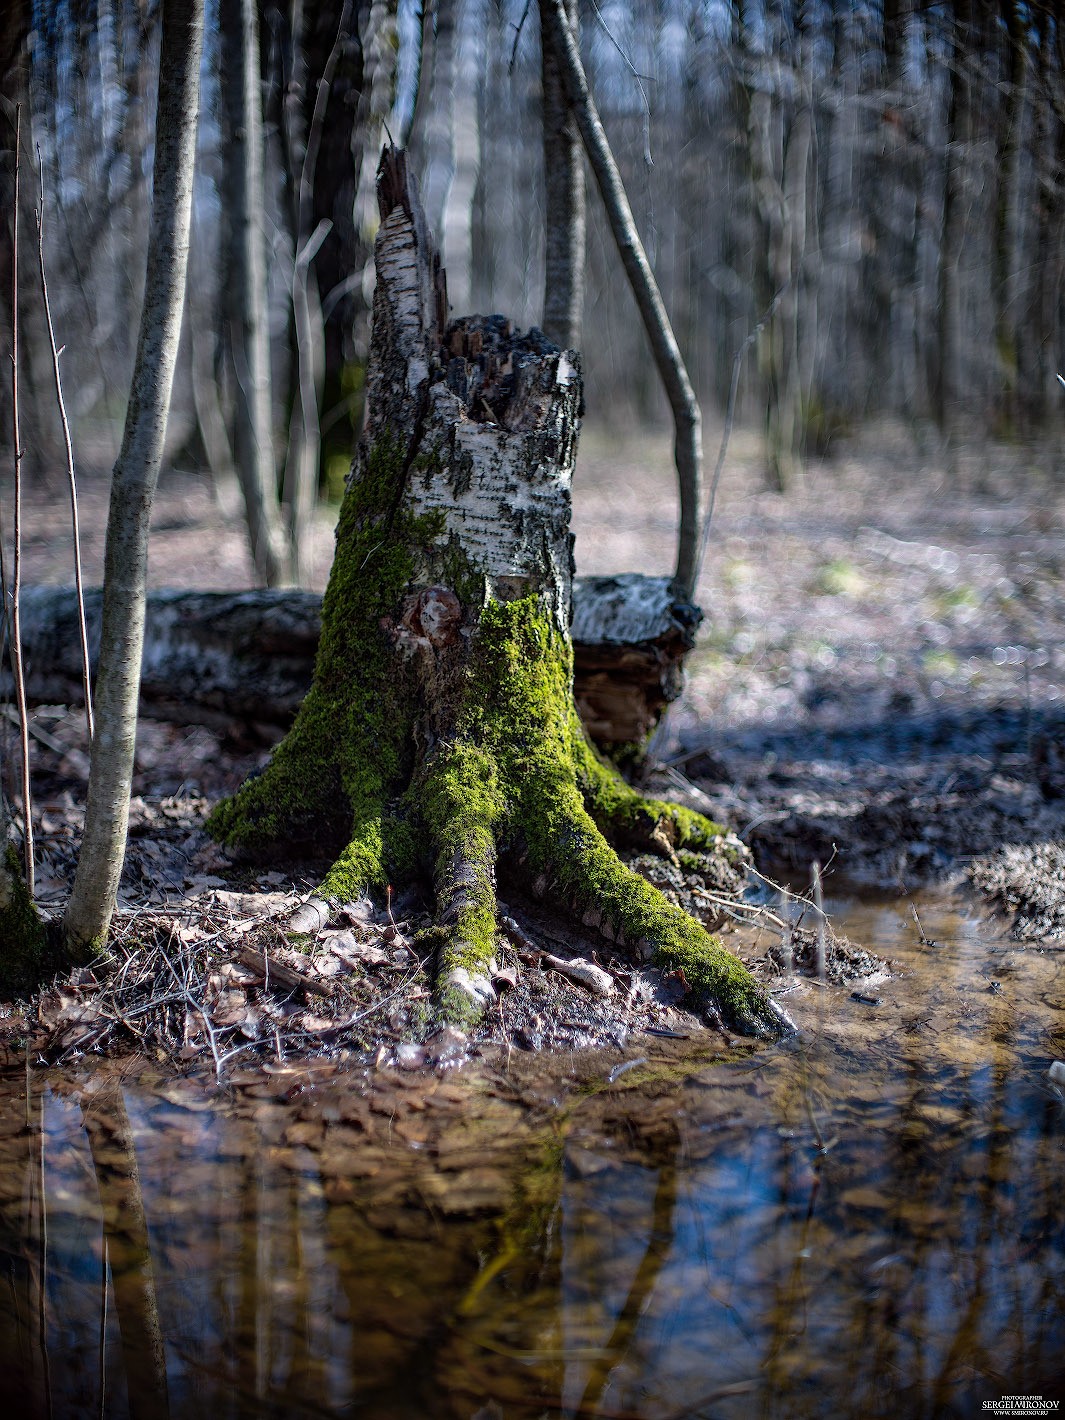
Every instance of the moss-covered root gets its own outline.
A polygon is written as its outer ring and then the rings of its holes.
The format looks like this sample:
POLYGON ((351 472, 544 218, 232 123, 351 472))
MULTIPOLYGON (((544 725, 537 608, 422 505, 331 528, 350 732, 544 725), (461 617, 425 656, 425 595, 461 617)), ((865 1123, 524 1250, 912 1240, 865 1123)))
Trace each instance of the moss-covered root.
POLYGON ((656 888, 621 862, 583 806, 575 786, 556 781, 531 787, 526 799, 527 820, 540 826, 535 840, 544 845, 532 862, 547 890, 580 912, 584 924, 623 944, 664 971, 681 971, 696 1002, 731 1028, 743 1034, 776 1036, 792 1026, 787 1016, 755 980, 745 966, 695 920, 666 899, 656 888))
POLYGON ((578 785, 589 813, 603 833, 615 844, 640 847, 670 858, 679 849, 701 854, 720 854, 742 873, 750 854, 734 833, 701 814, 678 805, 644 796, 627 783, 615 766, 599 757, 574 713, 572 736, 578 785))
POLYGON ((478 1018, 494 998, 490 972, 496 938, 495 872, 497 827, 505 807, 495 760, 483 748, 462 741, 438 750, 427 769, 422 809, 436 848, 434 875, 438 925, 446 935, 439 956, 437 974, 440 1012, 445 1018, 460 1023, 478 1018))
POLYGON ((681 970, 697 1001, 738 1031, 777 1035, 790 1023, 738 959, 701 926, 620 861, 602 831, 626 839, 625 824, 638 827, 640 818, 673 834, 674 843, 698 849, 719 849, 724 831, 681 808, 644 800, 592 753, 579 726, 573 705, 571 648, 545 608, 533 597, 509 603, 488 603, 482 616, 475 718, 480 721, 480 742, 488 745, 511 808, 510 836, 534 881, 565 910, 578 911, 584 922, 666 970, 681 970))
POLYGON ((14 846, 9 843, 0 849, 0 996, 7 998, 32 991, 46 975, 48 950, 45 931, 21 873, 18 857, 14 846))

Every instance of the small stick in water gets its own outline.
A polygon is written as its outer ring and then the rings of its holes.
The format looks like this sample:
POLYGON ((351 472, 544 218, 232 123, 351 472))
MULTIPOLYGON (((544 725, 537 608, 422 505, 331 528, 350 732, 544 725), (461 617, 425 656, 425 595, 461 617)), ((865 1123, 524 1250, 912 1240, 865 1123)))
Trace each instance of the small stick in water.
POLYGON ((918 940, 920 945, 928 947, 938 947, 938 942, 925 934, 916 906, 911 898, 909 905, 911 912, 918 930, 918 940))

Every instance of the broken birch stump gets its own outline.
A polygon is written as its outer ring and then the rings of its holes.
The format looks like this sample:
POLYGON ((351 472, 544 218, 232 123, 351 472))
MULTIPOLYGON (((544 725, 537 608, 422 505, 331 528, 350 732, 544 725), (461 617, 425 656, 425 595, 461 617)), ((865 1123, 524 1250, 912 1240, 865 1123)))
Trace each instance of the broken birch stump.
POLYGON ((330 863, 316 894, 328 914, 361 897, 409 883, 430 884, 436 924, 437 1019, 475 1024, 494 1001, 493 964, 499 933, 497 875, 508 877, 621 949, 681 979, 704 1011, 747 1033, 777 1033, 787 1019, 738 958, 619 858, 614 845, 632 844, 673 857, 680 851, 743 861, 745 850, 727 830, 686 809, 639 795, 593 748, 577 716, 573 682, 570 490, 582 402, 580 361, 533 330, 522 333, 498 316, 447 319, 446 290, 404 154, 388 147, 378 170, 380 225, 375 245, 377 279, 367 380, 367 417, 344 496, 311 688, 270 762, 209 816, 206 829, 230 850, 266 861, 303 850, 330 863))

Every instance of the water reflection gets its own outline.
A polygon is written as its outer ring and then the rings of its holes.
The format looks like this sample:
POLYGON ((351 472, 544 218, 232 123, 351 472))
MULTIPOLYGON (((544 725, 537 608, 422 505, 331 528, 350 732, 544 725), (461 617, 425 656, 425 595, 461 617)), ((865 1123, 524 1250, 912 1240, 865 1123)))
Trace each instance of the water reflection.
MULTIPOLYGON (((9 1077, 0 1088, 0 1391, 17 1416, 364 1416, 494 1420, 508 1416, 678 1417, 971 1415, 1004 1393, 1065 1398, 1065 1125, 1062 1102, 1044 1080, 1050 1056, 1064 1057, 1062 955, 1015 951, 931 903, 921 915, 940 948, 907 947, 906 905, 871 909, 882 944, 908 974, 882 986, 875 1011, 817 987, 797 987, 788 1004, 807 1026, 798 1040, 735 1055, 668 1042, 640 1046, 651 1059, 610 1082, 610 1062, 497 1060, 455 1079, 246 1076, 224 1095, 150 1071, 9 1077)), ((870 925, 851 920, 849 934, 870 941, 870 925)))

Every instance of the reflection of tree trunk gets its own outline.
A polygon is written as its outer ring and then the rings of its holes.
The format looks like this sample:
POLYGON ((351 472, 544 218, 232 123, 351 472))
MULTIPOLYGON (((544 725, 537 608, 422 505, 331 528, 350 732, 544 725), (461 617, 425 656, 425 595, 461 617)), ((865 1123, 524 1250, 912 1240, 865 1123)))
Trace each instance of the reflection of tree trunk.
POLYGON ((81 1091, 82 1116, 93 1160, 103 1213, 114 1300, 120 1333, 131 1420, 163 1420, 169 1412, 164 1341, 159 1320, 149 1238, 132 1129, 119 1080, 112 1076, 81 1091))
POLYGON ((51 1420, 52 1407, 47 1305, 47 1206, 43 1123, 44 1089, 34 1098, 31 1073, 27 1070, 25 1096, 19 1097, 11 1081, 0 1102, 0 1125, 7 1140, 17 1131, 23 1133, 26 1145, 20 1157, 9 1156, 5 1165, 4 1203, 0 1211, 0 1268, 4 1297, 0 1312, 0 1355, 3 1359, 0 1394, 7 1403, 5 1414, 33 1420, 51 1420))
POLYGON ((537 1412, 552 1414, 561 1409, 566 1372, 563 1285, 563 1239, 564 1141, 557 1133, 546 1133, 535 1141, 535 1150, 519 1174, 509 1208, 497 1223, 495 1245, 455 1307, 456 1323, 438 1359, 433 1383, 452 1397, 455 1417, 468 1416, 479 1398, 491 1396, 507 1415, 512 1400, 516 1413, 537 1412), (512 1357, 521 1352, 524 1361, 517 1376, 512 1357))
POLYGON ((260 1264, 264 1243, 259 1206, 259 1197, 261 1188, 259 1155, 251 1151, 244 1161, 238 1262, 238 1290, 235 1322, 236 1388, 239 1399, 238 1414, 242 1417, 259 1414, 262 1397, 261 1370, 264 1348, 262 1344, 260 1306, 263 1299, 265 1277, 260 1264))
POLYGON ((674 1219, 678 1179, 675 1160, 660 1166, 652 1210, 651 1227, 646 1246, 611 1334, 589 1374, 579 1409, 581 1413, 593 1414, 614 1370, 626 1357, 643 1314, 653 1295, 659 1276, 672 1249, 674 1240, 674 1219))

